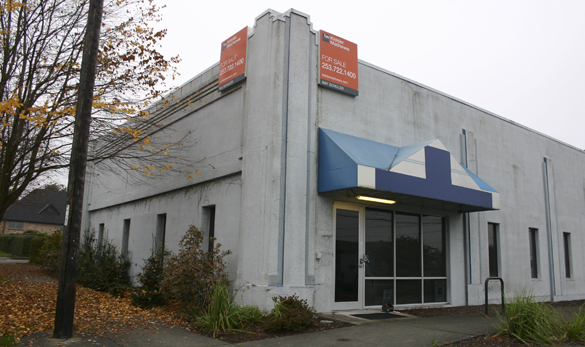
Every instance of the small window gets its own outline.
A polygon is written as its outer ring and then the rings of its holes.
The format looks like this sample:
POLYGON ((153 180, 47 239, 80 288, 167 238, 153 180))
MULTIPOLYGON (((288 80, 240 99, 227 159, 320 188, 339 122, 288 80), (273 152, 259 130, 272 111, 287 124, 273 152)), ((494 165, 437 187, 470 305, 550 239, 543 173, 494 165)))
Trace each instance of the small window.
POLYGON ((104 233, 105 225, 104 223, 100 223, 98 227, 98 233, 97 240, 100 245, 103 243, 104 233))
POLYGON ((122 244, 121 250, 122 254, 122 256, 126 258, 127 259, 129 259, 129 241, 130 223, 131 219, 124 219, 123 227, 122 244))
POLYGON ((499 254, 498 245, 498 238, 499 224, 492 223, 488 223, 488 227, 489 257, 489 273, 490 277, 499 277, 499 273, 498 258, 499 254))
POLYGON ((157 253, 164 249, 165 244, 166 222, 166 214, 158 214, 157 217, 157 221, 155 243, 155 249, 157 253))
POLYGON ((530 258, 531 278, 538 278, 539 274, 539 266, 538 262, 539 254, 538 233, 538 229, 533 228, 529 228, 529 238, 530 254, 530 258))
POLYGON ((215 205, 203 207, 203 225, 207 227, 205 238, 207 239, 207 250, 209 251, 213 250, 214 246, 214 242, 213 242, 215 235, 215 217, 216 209, 215 205))
POLYGON ((566 278, 572 278, 571 249, 571 237, 570 233, 564 232, 563 234, 564 248, 565 270, 566 278))
POLYGON ((11 229, 15 229, 22 230, 24 228, 24 224, 23 222, 9 221, 8 224, 8 228, 11 229))

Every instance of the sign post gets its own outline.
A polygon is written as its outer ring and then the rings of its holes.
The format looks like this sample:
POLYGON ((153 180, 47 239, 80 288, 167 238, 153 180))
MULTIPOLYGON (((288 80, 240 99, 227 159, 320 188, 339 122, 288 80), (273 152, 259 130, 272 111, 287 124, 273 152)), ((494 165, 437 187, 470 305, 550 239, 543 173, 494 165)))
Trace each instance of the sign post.
POLYGON ((359 96, 357 44, 351 42, 322 30, 320 32, 320 76, 319 85, 331 89, 354 96, 359 96))

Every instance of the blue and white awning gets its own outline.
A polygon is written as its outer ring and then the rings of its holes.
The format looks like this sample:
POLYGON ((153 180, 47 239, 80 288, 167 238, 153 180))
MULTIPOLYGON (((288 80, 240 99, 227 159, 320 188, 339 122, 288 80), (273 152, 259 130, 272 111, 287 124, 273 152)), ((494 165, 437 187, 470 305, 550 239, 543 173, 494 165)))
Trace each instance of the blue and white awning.
POLYGON ((318 193, 341 192, 349 190, 368 191, 381 194, 399 201, 418 201, 418 204, 429 206, 450 206, 445 208, 467 212, 499 209, 500 204, 498 192, 458 162, 438 139, 405 147, 396 147, 320 128, 319 137, 318 193))

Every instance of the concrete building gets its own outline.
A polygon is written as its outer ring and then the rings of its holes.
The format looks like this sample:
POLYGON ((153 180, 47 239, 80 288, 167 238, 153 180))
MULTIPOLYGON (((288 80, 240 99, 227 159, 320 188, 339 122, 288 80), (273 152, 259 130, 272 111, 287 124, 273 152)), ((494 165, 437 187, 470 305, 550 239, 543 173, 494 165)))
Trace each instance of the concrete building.
MULTIPOLYGON (((322 312, 373 307, 392 302, 398 307, 483 304, 484 284, 487 277, 502 277, 508 297, 525 290, 545 300, 585 299, 584 255, 577 251, 585 246, 582 230, 585 219, 585 153, 581 150, 411 80, 360 60, 358 65, 359 93, 351 95, 328 88, 319 78, 321 33, 313 30, 308 15, 292 9, 285 13, 268 10, 257 17, 254 27, 248 29, 245 80, 218 91, 219 63, 190 80, 173 94, 177 101, 154 112, 155 116, 191 135, 198 141, 188 154, 205 168, 190 180, 181 175, 138 186, 128 185, 128 177, 89 170, 86 193, 84 225, 105 234, 140 264, 150 253, 154 237, 176 252, 179 240, 190 224, 201 227, 234 253, 227 257, 231 279, 244 289, 243 302, 270 309, 272 296, 296 293, 322 312), (376 201, 362 200, 358 197, 385 199, 376 201)), ((490 284, 490 299, 499 300, 499 283, 490 284)), ((176 136, 152 130, 152 136, 176 136)))

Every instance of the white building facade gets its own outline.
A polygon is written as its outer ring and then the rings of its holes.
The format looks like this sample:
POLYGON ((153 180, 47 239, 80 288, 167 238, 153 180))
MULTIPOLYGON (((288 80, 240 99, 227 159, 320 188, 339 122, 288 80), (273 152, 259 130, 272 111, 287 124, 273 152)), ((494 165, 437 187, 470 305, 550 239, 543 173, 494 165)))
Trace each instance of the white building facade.
MULTIPOLYGON (((502 277, 508 297, 525 290, 546 301, 585 299, 584 256, 579 252, 585 245, 582 229, 585 222, 585 152, 435 90, 362 61, 358 62, 359 95, 351 96, 319 85, 319 33, 313 30, 308 15, 293 10, 283 13, 269 10, 257 17, 255 26, 249 29, 245 81, 218 91, 219 63, 195 77, 173 94, 178 101, 154 114, 197 140, 188 155, 204 167, 193 179, 174 177, 139 186, 128 185, 127 177, 89 170, 85 198, 84 225, 108 236, 139 265, 150 255, 153 238, 175 252, 180 239, 190 224, 200 227, 233 253, 226 258, 231 279, 242 292, 244 303, 270 309, 273 296, 295 294, 309 301, 318 312, 376 307, 388 302, 400 307, 447 305, 483 305, 485 278, 502 277), (384 199, 369 202, 359 197, 384 199)), ((499 300, 499 283, 490 284, 490 299, 499 300)))

